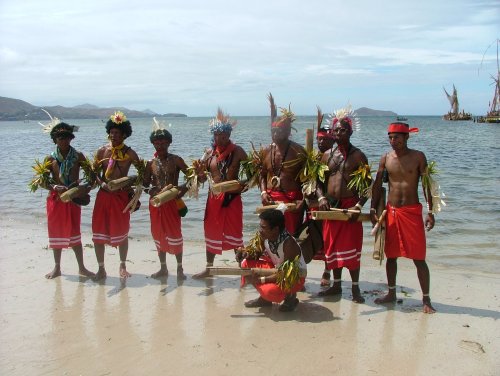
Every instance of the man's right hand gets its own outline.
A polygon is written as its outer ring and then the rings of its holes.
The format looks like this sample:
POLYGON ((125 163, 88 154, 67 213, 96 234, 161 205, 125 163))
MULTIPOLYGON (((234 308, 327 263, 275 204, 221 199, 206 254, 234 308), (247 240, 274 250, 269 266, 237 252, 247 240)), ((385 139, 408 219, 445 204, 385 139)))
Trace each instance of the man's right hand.
POLYGON ((330 205, 328 201, 329 200, 324 197, 322 197, 318 200, 319 210, 322 211, 329 211, 330 209, 330 205))
POLYGON ((53 190, 60 194, 68 190, 68 188, 66 186, 62 185, 53 185, 53 190))
POLYGON ((265 206, 274 204, 274 202, 270 195, 265 191, 263 191, 263 192, 261 195, 261 201, 263 206, 265 206))

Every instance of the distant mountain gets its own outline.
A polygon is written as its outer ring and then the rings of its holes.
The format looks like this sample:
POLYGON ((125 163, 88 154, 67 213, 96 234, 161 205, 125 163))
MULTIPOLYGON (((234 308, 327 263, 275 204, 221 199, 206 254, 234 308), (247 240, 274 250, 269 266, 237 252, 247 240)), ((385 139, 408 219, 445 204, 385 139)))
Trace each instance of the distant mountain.
POLYGON ((167 113, 160 116, 164 117, 187 117, 187 115, 179 113, 167 113))
POLYGON ((0 97, 0 120, 24 120, 28 114, 32 112, 35 108, 34 106, 26 102, 21 100, 3 97, 0 97))
POLYGON ((159 115, 159 114, 149 109, 144 109, 146 110, 142 110, 142 112, 153 116, 159 115))
MULTIPOLYGON (((150 117, 158 114, 150 110, 148 112, 132 110, 123 107, 103 108, 89 104, 84 104, 72 107, 54 106, 45 106, 41 107, 33 105, 24 101, 16 99, 4 97, 0 97, 0 121, 11 120, 48 120, 47 114, 40 109, 42 108, 49 112, 51 115, 60 119, 107 119, 114 111, 119 110, 124 112, 128 118, 150 117)), ((171 114, 171 116, 181 116, 185 117, 188 115, 180 114, 171 114)))
POLYGON ((355 110, 355 113, 359 116, 397 116, 397 113, 390 111, 375 110, 366 107, 362 107, 355 110))
POLYGON ((87 104, 88 103, 84 104, 71 107, 73 108, 78 109, 97 109, 100 107, 91 104, 87 104))

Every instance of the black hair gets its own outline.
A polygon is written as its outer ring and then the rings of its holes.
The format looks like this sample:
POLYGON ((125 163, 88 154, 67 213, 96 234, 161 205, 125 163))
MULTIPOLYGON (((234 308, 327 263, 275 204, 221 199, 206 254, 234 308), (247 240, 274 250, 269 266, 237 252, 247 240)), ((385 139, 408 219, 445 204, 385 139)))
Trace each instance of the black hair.
POLYGON ((132 133, 132 129, 130 121, 126 120, 119 124, 114 123, 111 119, 107 121, 106 126, 106 130, 107 134, 110 134, 110 130, 113 128, 119 129, 125 137, 126 138, 130 137, 132 133))
POLYGON ((170 132, 168 130, 164 129, 158 129, 160 130, 153 131, 150 136, 150 142, 152 143, 156 140, 162 139, 166 139, 169 143, 172 143, 172 136, 170 132))
POLYGON ((74 133, 73 135, 74 129, 75 127, 66 123, 62 122, 53 127, 50 133, 50 137, 51 137, 54 143, 56 143, 56 139, 59 137, 68 137, 71 139, 75 138, 74 133))
POLYGON ((277 225, 279 228, 280 232, 284 230, 285 226, 285 219, 284 215, 280 210, 272 209, 267 209, 260 213, 259 218, 268 222, 271 228, 272 229, 276 227, 277 225))

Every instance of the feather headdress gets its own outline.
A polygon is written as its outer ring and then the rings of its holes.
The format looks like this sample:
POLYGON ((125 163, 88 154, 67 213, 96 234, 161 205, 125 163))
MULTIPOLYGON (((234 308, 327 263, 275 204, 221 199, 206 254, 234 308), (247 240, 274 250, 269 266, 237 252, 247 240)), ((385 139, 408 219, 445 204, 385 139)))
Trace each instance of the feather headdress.
POLYGON ((329 122, 332 128, 339 122, 344 122, 348 124, 352 131, 360 131, 360 123, 359 119, 356 114, 352 109, 351 105, 349 104, 344 108, 340 108, 342 109, 335 110, 333 114, 329 114, 329 122))
POLYGON ((271 127, 291 127, 292 122, 296 120, 295 115, 291 110, 290 106, 289 104, 288 108, 279 107, 280 112, 282 116, 277 117, 277 107, 274 101, 274 99, 271 93, 269 93, 268 98, 270 104, 271 114, 271 127))
POLYGON ((66 124, 56 117, 53 117, 49 112, 42 108, 41 110, 47 114, 50 118, 50 122, 46 124, 39 122, 42 127, 43 133, 49 133, 52 139, 56 140, 55 139, 58 135, 63 134, 67 134, 71 135, 75 132, 80 128, 77 126, 66 124))
MULTIPOLYGON (((153 116, 153 122, 152 131, 150 135, 150 141, 152 142, 156 139, 166 138, 166 139, 170 140, 171 143, 172 140, 172 136, 170 132, 165 128, 165 123, 162 121, 158 121, 155 116, 154 118, 153 116)), ((172 124, 168 124, 169 128, 172 124)))
POLYGON ((237 122, 237 121, 230 118, 229 114, 225 114, 219 106, 216 117, 211 120, 209 124, 209 131, 212 133, 221 132, 226 133, 230 133, 233 129, 237 122))
POLYGON ((50 113, 44 109, 42 107, 41 109, 42 111, 46 113, 49 117, 50 118, 50 122, 46 124, 44 124, 40 122, 38 122, 42 127, 43 132, 46 133, 50 133, 55 126, 61 123, 61 120, 56 117, 52 117, 50 113))

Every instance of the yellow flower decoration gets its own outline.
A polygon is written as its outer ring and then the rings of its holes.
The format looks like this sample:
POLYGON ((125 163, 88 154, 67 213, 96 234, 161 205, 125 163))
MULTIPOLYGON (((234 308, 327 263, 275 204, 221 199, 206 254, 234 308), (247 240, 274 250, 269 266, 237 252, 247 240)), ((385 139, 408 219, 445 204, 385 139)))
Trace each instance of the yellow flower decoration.
POLYGON ((114 123, 118 125, 121 124, 127 120, 127 119, 123 112, 119 111, 117 111, 112 115, 110 116, 110 120, 114 123))

